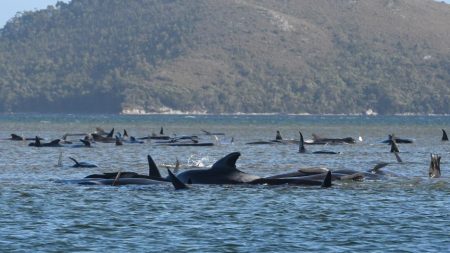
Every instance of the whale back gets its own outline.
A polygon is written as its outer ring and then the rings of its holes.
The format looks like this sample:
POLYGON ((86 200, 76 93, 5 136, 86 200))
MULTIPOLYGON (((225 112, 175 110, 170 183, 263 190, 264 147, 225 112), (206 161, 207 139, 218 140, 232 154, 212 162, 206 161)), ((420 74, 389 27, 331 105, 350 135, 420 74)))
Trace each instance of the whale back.
POLYGON ((12 133, 14 134, 11 134, 11 139, 14 140, 25 140, 25 138, 16 134, 12 133))

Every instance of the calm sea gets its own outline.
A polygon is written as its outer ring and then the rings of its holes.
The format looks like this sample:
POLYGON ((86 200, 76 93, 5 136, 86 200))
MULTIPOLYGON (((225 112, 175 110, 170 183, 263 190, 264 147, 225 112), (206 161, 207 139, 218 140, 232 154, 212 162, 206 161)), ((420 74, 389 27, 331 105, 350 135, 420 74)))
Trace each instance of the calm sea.
POLYGON ((28 142, 0 140, 0 252, 273 252, 295 252, 308 251, 337 252, 448 252, 450 248, 450 165, 450 143, 441 141, 441 128, 450 130, 450 116, 352 116, 230 115, 224 116, 200 115, 159 115, 137 116, 113 115, 60 115, 17 114, 12 115, 0 115, 0 138, 5 139, 12 133, 32 137, 37 135, 48 140, 60 138, 66 133, 91 133, 98 127, 122 132, 125 128, 131 136, 143 137, 164 128, 166 135, 187 135, 196 134, 206 141, 210 141, 210 137, 200 135, 203 130, 227 133, 219 137, 221 144, 211 147, 172 147, 158 146, 153 142, 120 146, 98 143, 92 149, 66 147, 60 148, 28 148, 28 142), (163 171, 178 159, 184 168, 195 164, 206 168, 223 156, 234 151, 242 152, 236 166, 243 171, 262 176, 294 171, 301 167, 321 166, 334 169, 368 170, 380 162, 390 162, 386 169, 399 175, 382 181, 338 182, 331 188, 280 186, 195 186, 185 191, 175 191, 170 185, 154 186, 83 186, 55 183, 60 179, 79 179, 92 173, 123 171, 147 172, 146 155, 150 154, 163 171), (310 151, 324 149, 343 152, 339 155, 299 154, 297 145, 274 145, 248 146, 246 142, 274 139, 276 130, 280 131, 285 139, 298 139, 299 129, 308 140, 313 133, 326 137, 351 137, 363 139, 354 145, 306 146, 310 151), (416 143, 399 145, 404 163, 398 164, 389 150, 389 146, 381 143, 391 132, 402 138, 413 138, 416 143), (441 168, 443 177, 439 179, 427 179, 431 152, 442 155, 441 168), (68 157, 99 164, 99 168, 75 169, 68 157), (63 167, 57 166, 61 151, 63 167))

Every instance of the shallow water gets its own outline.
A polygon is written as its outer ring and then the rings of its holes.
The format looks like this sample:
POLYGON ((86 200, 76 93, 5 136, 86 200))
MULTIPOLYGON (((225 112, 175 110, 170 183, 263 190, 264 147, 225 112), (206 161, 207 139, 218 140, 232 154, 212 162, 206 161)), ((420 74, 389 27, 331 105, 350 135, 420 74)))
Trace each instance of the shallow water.
MULTIPOLYGON (((127 129, 130 135, 141 137, 156 132, 163 126, 167 134, 201 134, 201 129, 227 134, 220 137, 223 144, 212 147, 169 147, 157 146, 152 142, 117 147, 113 144, 96 143, 94 148, 29 148, 27 142, 0 141, 0 187, 0 251, 5 252, 72 252, 107 251, 159 252, 164 250, 177 252, 283 252, 323 250, 331 252, 365 251, 386 252, 449 251, 450 245, 448 229, 450 225, 449 172, 450 143, 441 142, 441 128, 450 130, 450 116, 379 116, 375 117, 353 116, 293 116, 289 115, 251 116, 182 116, 160 115, 138 116, 108 115, 42 115, 18 114, 13 115, 0 115, 0 138, 8 138, 11 132, 31 137, 37 135, 49 140, 59 138, 65 133, 93 132, 99 126, 108 131, 113 127, 120 131, 127 129), (108 187, 104 186, 81 186, 55 183, 60 179, 79 179, 89 174, 122 170, 147 173, 147 154, 151 155, 164 173, 164 165, 173 165, 178 158, 184 167, 199 161, 206 166, 234 150, 242 153, 237 165, 243 171, 262 176, 294 171, 300 167, 321 166, 336 169, 368 170, 379 162, 390 162, 386 169, 401 176, 380 181, 338 182, 331 188, 280 186, 194 186, 188 191, 176 191, 169 185, 108 187), (311 151, 322 149, 341 151, 340 155, 297 154, 297 145, 249 146, 246 142, 274 139, 276 129, 280 131, 285 139, 298 139, 299 129, 308 140, 313 132, 327 137, 362 137, 363 141, 354 145, 306 146, 311 151), (387 145, 379 143, 393 132, 399 137, 415 139, 415 144, 399 144, 403 164, 397 164, 387 145), (443 179, 427 179, 430 153, 442 154, 441 168, 443 179), (100 168, 73 169, 69 156, 98 164, 100 168), (56 167, 60 151, 63 153, 63 167, 56 167), (234 144, 228 144, 233 136, 234 144)), ((200 136, 206 140, 210 137, 200 136)))

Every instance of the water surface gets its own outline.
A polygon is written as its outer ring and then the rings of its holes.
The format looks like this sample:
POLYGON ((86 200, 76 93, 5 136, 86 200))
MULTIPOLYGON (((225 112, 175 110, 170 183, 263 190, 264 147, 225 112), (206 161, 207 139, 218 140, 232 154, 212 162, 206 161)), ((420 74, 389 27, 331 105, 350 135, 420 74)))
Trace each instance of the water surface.
POLYGON ((156 132, 163 126, 167 134, 202 134, 201 129, 227 133, 221 137, 222 145, 201 148, 156 146, 153 142, 117 147, 112 144, 96 143, 94 148, 29 148, 27 142, 0 141, 0 214, 0 248, 2 252, 76 252, 123 251, 144 252, 172 251, 177 252, 273 252, 316 251, 343 252, 354 251, 387 252, 448 251, 450 244, 448 229, 450 225, 449 169, 450 144, 441 142, 441 127, 450 130, 450 116, 388 116, 366 117, 362 116, 222 115, 159 115, 137 116, 111 115, 62 115, 16 114, 12 115, 0 115, 0 138, 7 139, 12 132, 26 136, 38 135, 49 140, 59 138, 66 133, 90 133, 100 126, 108 131, 113 127, 119 131, 126 129, 130 135, 141 137, 156 132), (187 191, 175 191, 170 185, 106 187, 59 184, 54 180, 65 179, 78 179, 93 173, 119 171, 131 171, 147 173, 146 155, 150 154, 162 169, 179 159, 184 166, 196 163, 207 166, 234 150, 242 153, 237 165, 241 170, 262 176, 294 171, 300 167, 321 166, 336 169, 368 170, 379 162, 390 162, 386 169, 401 176, 381 181, 338 182, 331 188, 279 186, 195 186, 187 191), (307 146, 310 151, 325 149, 343 152, 338 156, 328 155, 298 154, 296 145, 250 146, 245 142, 274 139, 276 130, 280 130, 285 139, 298 139, 299 129, 309 139, 313 132, 326 137, 362 137, 363 141, 353 145, 340 145, 323 147, 307 146), (405 138, 413 138, 416 143, 399 145, 404 164, 397 163, 388 146, 380 143, 390 132, 405 138), (439 153, 442 157, 442 179, 427 179, 430 153, 439 153), (101 168, 73 169, 69 156, 98 164, 101 168), (56 167, 60 151, 63 153, 63 167, 56 167), (235 142, 229 144, 232 136, 235 142))

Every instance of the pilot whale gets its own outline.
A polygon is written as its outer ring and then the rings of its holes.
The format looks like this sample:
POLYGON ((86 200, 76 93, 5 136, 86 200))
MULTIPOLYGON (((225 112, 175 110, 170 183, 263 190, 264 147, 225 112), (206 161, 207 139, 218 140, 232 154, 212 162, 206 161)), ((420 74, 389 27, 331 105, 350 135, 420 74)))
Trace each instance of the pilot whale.
POLYGON ((113 129, 105 136, 104 136, 101 134, 96 133, 92 133, 91 135, 94 140, 94 141, 98 142, 107 143, 115 143, 116 139, 113 137, 115 128, 111 128, 113 129))
POLYGON ((300 169, 297 171, 284 174, 277 175, 269 177, 273 179, 284 178, 300 178, 319 179, 323 177, 322 175, 331 171, 331 181, 340 180, 352 180, 357 181, 365 179, 374 180, 382 179, 387 176, 399 176, 393 173, 380 170, 389 164, 389 163, 382 162, 377 164, 371 169, 367 171, 359 171, 348 169, 330 170, 326 168, 319 167, 305 168, 300 169))
POLYGON ((48 143, 41 143, 40 139, 37 135, 35 138, 35 142, 29 143, 28 147, 29 146, 38 147, 62 147, 62 145, 60 143, 60 139, 57 139, 52 141, 48 143))
POLYGON ((276 133, 275 139, 266 141, 257 141, 245 143, 247 145, 266 145, 283 144, 296 144, 299 142, 296 140, 283 139, 279 130, 277 130, 276 133))
MULTIPOLYGON (((9 140, 16 141, 35 140, 35 138, 29 138, 17 135, 17 134, 12 133, 10 138, 6 139, 9 140)), ((39 137, 39 140, 43 140, 43 139, 39 137)))
MULTIPOLYGON (((304 140, 302 133, 299 131, 300 136, 299 149, 299 153, 307 153, 304 143, 305 143, 304 140)), ((311 153, 313 154, 340 154, 340 152, 337 152, 325 150, 321 150, 319 151, 315 151, 311 153)))
POLYGON ((187 189, 188 187, 182 182, 178 178, 177 179, 169 169, 167 178, 162 177, 152 158, 148 154, 149 170, 149 175, 144 175, 133 172, 119 172, 99 174, 93 174, 86 177, 82 179, 66 180, 58 180, 55 182, 62 183, 72 184, 87 185, 107 185, 111 186, 130 185, 157 185, 171 183, 175 189, 187 189))
POLYGON ((141 174, 134 172, 127 172, 129 171, 121 172, 112 172, 100 174, 92 174, 85 177, 87 179, 112 179, 116 178, 119 173, 120 173, 120 178, 139 178, 150 179, 158 181, 166 181, 166 182, 170 181, 170 178, 168 177, 165 178, 161 176, 160 172, 156 164, 153 159, 150 155, 147 155, 148 166, 149 172, 148 170, 148 175, 141 174))
POLYGON ((311 140, 310 140, 306 142, 306 144, 315 145, 336 144, 355 144, 356 142, 356 141, 353 137, 337 138, 324 138, 319 136, 315 134, 312 134, 313 138, 312 142, 311 140))
POLYGON ((69 159, 71 159, 74 163, 73 168, 91 168, 98 167, 97 165, 85 162, 78 162, 75 158, 69 157, 69 159))
POLYGON ((233 152, 218 160, 210 169, 190 170, 179 173, 176 177, 182 182, 186 184, 259 184, 278 185, 282 184, 301 185, 315 185, 325 187, 331 187, 331 172, 326 173, 320 178, 308 179, 310 178, 265 178, 243 172, 236 168, 236 162, 241 154, 238 152, 233 152))

